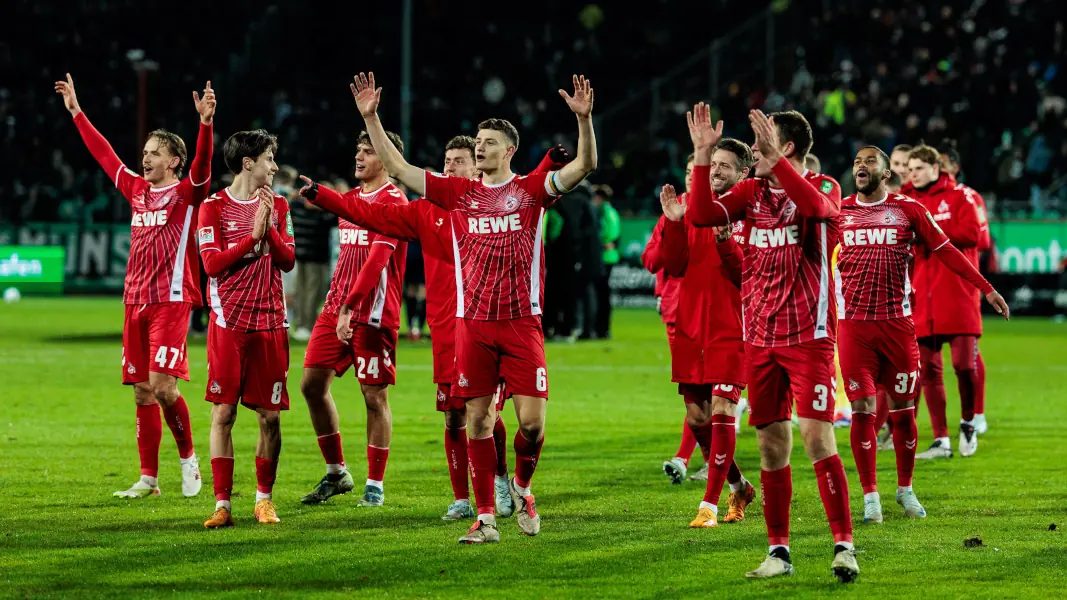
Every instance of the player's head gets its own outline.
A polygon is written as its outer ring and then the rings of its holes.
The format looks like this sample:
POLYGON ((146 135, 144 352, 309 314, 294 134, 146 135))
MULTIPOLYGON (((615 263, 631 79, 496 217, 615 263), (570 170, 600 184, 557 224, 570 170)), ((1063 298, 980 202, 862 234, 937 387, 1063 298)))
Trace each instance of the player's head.
POLYGON ((854 160, 852 171, 857 192, 869 197, 879 191, 888 180, 892 172, 890 168, 890 158, 879 148, 868 145, 860 149, 854 160))
POLYGON ((910 153, 913 147, 906 144, 901 144, 894 147, 890 155, 890 165, 892 170, 899 175, 902 180, 907 181, 909 178, 909 172, 908 163, 910 153))
POLYGON ((241 131, 231 135, 224 144, 223 151, 225 162, 228 168, 235 177, 249 177, 253 188, 257 188, 266 185, 272 185, 274 176, 278 170, 278 166, 275 161, 275 154, 278 149, 277 137, 262 129, 247 131, 241 131))
POLYGON ((687 194, 691 192, 692 184, 692 177, 694 166, 695 154, 691 152, 687 158, 685 173, 685 189, 687 194))
POLYGON ((510 162, 516 151, 519 144, 519 135, 517 130, 508 120, 492 118, 478 123, 478 132, 475 141, 476 146, 475 151, 476 165, 477 169, 484 173, 492 173, 502 168, 510 168, 510 162))
MULTIPOLYGON (((356 164, 354 174, 355 178, 361 182, 373 181, 383 176, 389 176, 385 171, 385 167, 372 144, 370 136, 366 131, 361 131, 357 141, 357 151, 355 157, 356 164)), ((394 132, 386 131, 387 138, 402 155, 404 151, 404 145, 400 137, 394 132)))
MULTIPOLYGON (((813 138, 811 126, 804 116, 797 111, 785 111, 771 114, 770 117, 773 121, 777 129, 779 145, 782 152, 787 159, 797 160, 803 163, 812 146, 813 138)), ((767 177, 771 175, 770 165, 756 164, 756 177, 767 177)), ((754 149, 754 156, 756 160, 760 160, 758 149, 754 149)))
POLYGON ((960 156, 956 146, 955 140, 946 139, 938 147, 939 157, 942 169, 955 177, 960 173, 960 156))
POLYGON ((444 168, 443 172, 448 175, 466 178, 475 178, 478 170, 475 166, 475 140, 469 136, 460 135, 453 138, 446 145, 444 168))
POLYGON ((187 161, 188 155, 184 141, 177 135, 168 131, 160 129, 150 132, 143 149, 142 162, 144 179, 151 184, 157 184, 171 178, 180 179, 187 161))
POLYGON ((821 173, 821 162, 815 154, 809 153, 805 158, 804 164, 806 169, 813 172, 817 173, 821 173))
POLYGON ((605 202, 610 204, 613 197, 613 190, 608 184, 600 184, 591 186, 592 202, 595 206, 600 206, 605 202))
POLYGON ((733 138, 722 138, 713 150, 710 170, 711 186, 716 194, 721 194, 729 190, 741 180, 747 177, 753 161, 753 151, 748 145, 733 138))
POLYGON ((909 181, 915 188, 923 188, 935 182, 940 176, 940 156, 936 149, 925 144, 914 147, 910 152, 908 161, 909 181))
POLYGON ((899 174, 891 169, 889 178, 886 184, 886 189, 888 193, 895 193, 899 192, 903 185, 903 180, 899 174))

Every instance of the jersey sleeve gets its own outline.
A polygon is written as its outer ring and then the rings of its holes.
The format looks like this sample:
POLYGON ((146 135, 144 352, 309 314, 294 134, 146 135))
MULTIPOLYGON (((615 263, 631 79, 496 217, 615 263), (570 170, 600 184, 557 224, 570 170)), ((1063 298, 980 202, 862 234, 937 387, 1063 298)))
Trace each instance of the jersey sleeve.
POLYGON ((559 170, 553 171, 535 171, 526 176, 523 180, 523 186, 529 194, 535 198, 541 206, 546 207, 551 205, 563 194, 561 185, 558 180, 558 176, 559 170))
POLYGON ((211 277, 217 277, 226 271, 255 247, 256 241, 251 235, 247 235, 228 248, 222 249, 224 242, 221 229, 221 218, 218 202, 209 201, 204 203, 198 212, 198 240, 200 253, 206 274, 211 277))
POLYGON ((196 149, 196 153, 190 165, 188 176, 182 180, 180 185, 183 197, 189 198, 192 205, 199 205, 209 194, 209 186, 211 175, 210 171, 213 154, 213 125, 200 123, 196 149))
POLYGON ((739 289, 741 288, 743 255, 740 245, 735 242, 732 235, 724 241, 716 241, 716 248, 723 266, 724 271, 731 282, 739 289))
POLYGON ((965 186, 964 191, 966 196, 971 199, 975 207, 977 213, 977 217, 980 229, 979 234, 979 242, 977 247, 980 252, 989 251, 992 247, 991 235, 985 203, 981 195, 971 188, 965 186))
POLYGON ((783 157, 772 168, 773 172, 781 185, 795 205, 800 216, 817 219, 829 219, 836 216, 840 213, 842 199, 840 185, 832 178, 821 176, 814 180, 810 180, 800 173, 783 157))
POLYGON ((356 277, 345 299, 344 306, 352 308, 359 304, 363 298, 367 297, 378 284, 382 270, 386 268, 395 250, 395 244, 387 245, 376 240, 372 243, 368 258, 364 263, 356 277))
POLYGON ((759 182, 755 179, 746 179, 720 195, 715 194, 710 185, 710 165, 694 165, 692 189, 689 195, 689 206, 687 210, 687 217, 694 225, 702 227, 727 225, 746 216, 748 205, 755 196, 759 182))
POLYGON ((685 219, 678 221, 672 221, 668 220, 665 224, 663 232, 663 251, 665 266, 665 272, 672 277, 683 277, 686 272, 689 260, 688 229, 685 219))
POLYGON ((655 225, 641 258, 642 263, 646 269, 653 274, 658 274, 664 269, 665 265, 663 258, 662 247, 663 229, 666 221, 665 217, 661 216, 655 225))
POLYGON ((132 201, 135 195, 148 185, 145 180, 123 164, 108 142, 91 123, 82 111, 74 117, 74 122, 87 148, 103 169, 120 192, 128 201, 132 201))
POLYGON ((917 241, 925 246, 929 251, 935 251, 949 243, 949 239, 937 223, 929 211, 917 203, 909 203, 908 205, 911 209, 912 215, 917 241))
POLYGON ((951 242, 959 249, 969 248, 978 246, 981 239, 981 230, 978 219, 978 213, 973 200, 966 195, 961 189, 954 192, 956 197, 951 204, 952 218, 947 223, 945 232, 951 242))
POLYGON ((453 210, 462 196, 469 192, 475 180, 433 173, 429 171, 424 171, 424 198, 446 210, 453 210))

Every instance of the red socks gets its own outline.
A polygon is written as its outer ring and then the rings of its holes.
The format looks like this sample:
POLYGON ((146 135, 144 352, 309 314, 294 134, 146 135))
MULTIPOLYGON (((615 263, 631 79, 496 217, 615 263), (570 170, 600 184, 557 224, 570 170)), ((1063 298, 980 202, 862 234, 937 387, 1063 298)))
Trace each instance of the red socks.
POLYGON ((383 482, 389 453, 389 448, 380 448, 369 445, 367 447, 368 471, 368 480, 372 481, 383 482))
POLYGON ((468 453, 468 443, 465 429, 446 429, 444 439, 447 465, 455 500, 462 500, 469 499, 470 493, 468 485, 468 470, 469 466, 468 453))
POLYGON ((679 447, 676 453, 675 457, 683 460, 687 465, 697 444, 696 438, 687 423, 683 419, 683 428, 681 440, 679 447))
POLYGON ((976 379, 976 383, 974 409, 975 414, 985 414, 985 387, 986 377, 984 360, 979 350, 977 354, 976 379))
POLYGON ((968 369, 966 370, 956 370, 961 406, 961 420, 968 422, 972 421, 975 413, 976 397, 978 385, 978 376, 975 369, 968 369))
MULTIPOLYGON (((257 485, 257 492, 261 494, 271 494, 276 477, 278 461, 256 456, 255 461, 257 485)), ((232 487, 232 479, 233 459, 230 459, 230 481, 232 487)), ((212 462, 213 472, 215 461, 213 458, 212 462)))
MULTIPOLYGON (((217 501, 230 501, 233 484, 234 458, 230 457, 218 457, 211 459, 211 468, 212 472, 214 493, 217 501)), ((258 456, 257 458, 257 478, 258 474, 258 456)))
POLYGON ((179 396, 177 400, 171 407, 162 406, 164 416, 175 440, 178 448, 180 459, 188 459, 194 454, 194 450, 188 406, 183 397, 179 396))
POLYGON ((852 528, 846 475, 840 456, 836 454, 814 463, 820 495, 835 543, 845 542, 852 543, 852 528))
POLYGON ((851 427, 851 447, 864 494, 877 492, 876 460, 877 452, 876 430, 874 425, 875 415, 870 413, 862 412, 854 412, 851 427))
POLYGON ((322 455, 327 465, 338 465, 343 468, 345 466, 342 446, 341 436, 339 432, 334 433, 318 437, 317 441, 322 455))
POLYGON ((158 459, 162 433, 162 424, 159 404, 143 405, 137 404, 136 409, 136 435, 141 467, 141 474, 153 478, 158 476, 158 459))
POLYGON ((494 473, 496 469, 496 451, 493 437, 488 437, 481 439, 468 439, 467 449, 472 483, 478 515, 495 515, 494 478, 494 473))
POLYGON ((893 427, 892 433, 896 457, 898 480, 898 486, 903 487, 911 486, 916 454, 917 438, 916 412, 914 408, 900 409, 889 414, 893 427))
POLYGON ((768 535, 769 545, 774 546, 780 545, 789 546, 790 522, 790 505, 793 493, 791 474, 791 467, 788 465, 782 469, 774 471, 761 471, 761 492, 764 516, 768 535))
POLYGON ((521 431, 517 431, 514 440, 514 448, 516 456, 515 477, 515 485, 522 488, 528 488, 536 467, 544 442, 544 436, 535 442, 528 441, 521 431))
POLYGON ((710 424, 715 429, 711 441, 711 453, 712 459, 708 464, 709 468, 706 489, 703 501, 717 506, 727 476, 727 472, 733 463, 736 441, 735 417, 728 415, 713 415, 710 424))
POLYGON ((505 424, 499 412, 494 426, 493 435, 496 451, 497 460, 496 475, 502 477, 507 476, 508 472, 507 461, 507 433, 505 424))
POLYGON ((946 414, 946 394, 943 379, 943 359, 940 349, 934 351, 920 344, 920 360, 923 366, 923 392, 929 411, 934 438, 949 437, 946 414))

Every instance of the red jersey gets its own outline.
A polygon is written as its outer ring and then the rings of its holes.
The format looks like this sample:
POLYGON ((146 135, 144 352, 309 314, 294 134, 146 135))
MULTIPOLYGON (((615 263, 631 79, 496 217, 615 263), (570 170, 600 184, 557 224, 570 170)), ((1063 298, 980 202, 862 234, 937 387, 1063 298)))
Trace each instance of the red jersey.
POLYGON ((536 172, 525 176, 515 175, 505 182, 493 185, 477 180, 442 175, 426 172, 424 182, 425 198, 448 211, 451 219, 457 288, 457 317, 486 321, 514 319, 542 315, 544 275, 543 220, 545 207, 551 204, 559 194, 551 181, 554 173, 536 172))
MULTIPOLYGON (((326 298, 323 311, 336 314, 348 295, 359 273, 368 259, 374 244, 386 244, 394 249, 373 293, 364 298, 353 308, 352 321, 376 327, 398 329, 400 324, 401 289, 406 258, 407 243, 374 232, 358 226, 343 218, 339 218, 339 230, 340 250, 337 263, 326 298)), ((350 201, 361 201, 373 204, 407 204, 407 199, 401 190, 391 183, 387 183, 371 193, 364 193, 357 188, 344 195, 350 201)))
POLYGON ((699 226, 720 226, 744 218, 745 243, 741 294, 742 298, 745 340, 751 344, 764 347, 790 346, 825 338, 834 339, 836 330, 836 306, 831 300, 831 253, 837 242, 838 234, 834 220, 840 210, 840 186, 832 178, 809 171, 797 173, 784 157, 772 168, 783 188, 774 188, 766 179, 746 179, 721 195, 715 195, 710 186, 710 166, 694 166, 692 198, 686 217, 699 226))
POLYGON ((974 189, 964 184, 958 184, 960 188, 968 198, 970 198, 976 207, 978 215, 978 221, 980 229, 980 239, 977 248, 979 252, 986 252, 992 248, 992 241, 987 216, 986 205, 981 195, 974 189))
POLYGON ((124 285, 123 304, 134 305, 167 302, 186 302, 198 307, 202 305, 199 283, 199 264, 195 242, 192 238, 197 221, 197 208, 208 194, 213 140, 212 126, 200 124, 196 153, 186 178, 168 186, 153 189, 144 178, 125 166, 105 139, 92 125, 81 111, 74 121, 87 147, 131 206, 132 212, 130 246, 124 285))
MULTIPOLYGON (((917 249, 913 283, 916 293, 914 316, 917 338, 935 335, 981 335, 982 329, 979 292, 973 285, 932 255, 932 248, 922 247, 917 249)), ((974 266, 978 266, 978 245, 983 241, 978 208, 973 201, 948 173, 942 173, 938 180, 924 189, 917 189, 909 182, 902 187, 901 192, 919 201, 932 215, 950 241, 974 266)))
POLYGON ((841 213, 837 219, 841 237, 836 280, 839 319, 884 320, 911 317, 913 298, 912 286, 914 257, 912 248, 920 243, 934 252, 950 242, 930 214, 918 201, 899 194, 889 194, 876 204, 860 204, 855 194, 842 201, 841 213))
POLYGON ((275 243, 266 237, 257 244, 251 237, 260 201, 255 197, 249 200, 237 200, 227 188, 207 198, 200 210, 198 225, 199 248, 206 266, 216 257, 208 256, 228 251, 235 256, 218 257, 230 265, 221 269, 212 265, 207 267, 210 276, 208 286, 209 303, 216 323, 220 327, 237 331, 263 331, 288 327, 281 272, 291 270, 295 248, 288 203, 284 197, 275 195, 269 235, 275 243), (272 245, 285 246, 285 251, 279 247, 272 252, 272 245))
MULTIPOLYGON (((666 222, 665 217, 661 216, 654 227, 650 238, 641 258, 643 264, 648 271, 656 275, 655 295, 660 298, 660 313, 662 320, 665 324, 675 324, 679 301, 681 278, 671 277, 665 270, 666 263, 662 248, 664 227, 666 222)), ((680 197, 684 203, 685 194, 680 197)))

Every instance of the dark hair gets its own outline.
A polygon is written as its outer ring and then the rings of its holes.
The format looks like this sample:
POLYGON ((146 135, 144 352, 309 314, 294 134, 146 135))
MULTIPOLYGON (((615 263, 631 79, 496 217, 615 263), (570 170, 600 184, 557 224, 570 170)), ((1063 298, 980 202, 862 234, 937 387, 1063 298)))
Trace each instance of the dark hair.
POLYGON ((860 150, 871 149, 875 151, 883 165, 883 169, 890 169, 891 162, 889 156, 880 148, 876 146, 872 145, 866 145, 862 147, 861 146, 860 150))
POLYGON ((504 119, 491 118, 478 123, 478 130, 490 130, 502 132, 511 144, 517 148, 519 144, 519 134, 516 128, 508 121, 504 119))
POLYGON ((894 188, 899 190, 903 186, 903 181, 901 177, 897 172, 890 170, 890 175, 887 181, 887 187, 894 188))
POLYGON ((937 148, 940 153, 946 155, 949 161, 953 164, 958 166, 960 163, 960 157, 955 140, 946 139, 937 148))
POLYGON ((795 149, 794 154, 795 158, 803 160, 810 151, 813 143, 813 136, 810 124, 800 112, 793 110, 770 114, 778 130, 779 142, 783 144, 792 142, 795 149))
POLYGON ((925 163, 937 166, 940 168, 940 156, 936 149, 927 145, 923 144, 912 148, 909 154, 909 160, 914 159, 918 159, 925 163))
POLYGON ((754 161, 752 149, 745 143, 733 138, 723 138, 716 145, 714 150, 721 150, 729 152, 735 155, 738 169, 741 170, 750 167, 754 161))
POLYGON ((907 144, 899 144, 892 149, 890 153, 902 152, 911 154, 910 153, 914 146, 907 144))
POLYGON ((228 138, 224 144, 223 151, 225 163, 229 170, 235 175, 241 172, 244 158, 250 158, 255 161, 264 153, 268 151, 277 152, 278 148, 277 137, 262 129, 247 131, 239 131, 228 138))
POLYGON ((690 153, 687 157, 685 165, 686 164, 687 165, 695 160, 695 153, 690 153))
POLYGON ((186 146, 181 137, 171 132, 162 129, 158 129, 153 131, 148 135, 148 139, 157 139, 161 145, 165 145, 170 153, 180 159, 179 164, 175 169, 175 175, 178 179, 182 178, 183 171, 188 159, 188 154, 186 146))
POLYGON ((452 138, 446 145, 445 151, 458 149, 462 150, 464 149, 469 151, 472 158, 475 156, 475 140, 469 136, 460 135, 452 138))
POLYGON ((609 185, 605 184, 592 185, 591 190, 593 194, 601 196, 609 201, 613 198, 613 189, 609 185))
MULTIPOLYGON (((404 145, 399 135, 390 131, 385 131, 387 138, 402 155, 404 152, 404 145)), ((357 146, 364 144, 373 147, 373 144, 369 135, 366 131, 361 131, 357 139, 357 146)))

